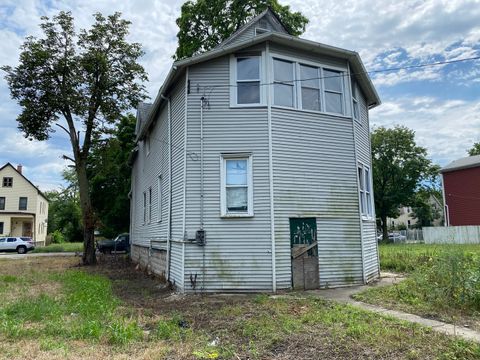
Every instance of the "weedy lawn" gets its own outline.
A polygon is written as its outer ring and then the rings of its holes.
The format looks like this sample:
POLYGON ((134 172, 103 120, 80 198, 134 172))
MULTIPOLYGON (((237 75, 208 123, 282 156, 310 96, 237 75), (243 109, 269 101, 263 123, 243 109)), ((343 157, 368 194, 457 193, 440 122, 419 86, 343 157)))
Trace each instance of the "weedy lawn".
POLYGON ((32 253, 42 253, 63 252, 82 252, 83 250, 83 243, 81 242, 74 242, 72 243, 52 244, 42 247, 37 247, 34 251, 33 249, 32 253))
POLYGON ((480 245, 385 245, 380 247, 380 259, 382 269, 406 271, 410 274, 407 279, 392 286, 372 288, 354 296, 355 299, 380 306, 404 311, 462 326, 466 325, 480 331, 480 245))
POLYGON ((420 326, 381 316, 349 306, 326 301, 300 293, 291 293, 278 296, 258 295, 181 296, 173 293, 158 281, 137 271, 121 256, 104 257, 101 265, 91 268, 78 267, 78 258, 32 258, 18 261, 4 260, 0 262, 0 358, 9 359, 33 358, 42 359, 231 359, 478 359, 480 355, 479 345, 442 335, 420 326))

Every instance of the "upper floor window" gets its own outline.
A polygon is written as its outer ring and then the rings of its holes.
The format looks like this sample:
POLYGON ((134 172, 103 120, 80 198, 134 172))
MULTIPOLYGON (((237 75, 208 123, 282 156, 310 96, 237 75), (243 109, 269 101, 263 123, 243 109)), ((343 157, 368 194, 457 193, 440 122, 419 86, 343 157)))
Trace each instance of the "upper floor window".
POLYGON ((301 91, 301 95, 302 109, 321 111, 321 98, 320 85, 319 68, 314 67, 305 65, 300 65, 301 91))
POLYGON ((260 56, 251 56, 247 57, 236 57, 236 90, 237 95, 236 102, 238 104, 260 104, 261 100, 260 81, 260 56))
POLYGON ((221 212, 222 216, 253 216, 253 199, 252 170, 251 155, 243 155, 222 155, 221 185, 221 212))
POLYGON ((372 188, 371 183, 371 179, 370 170, 367 166, 359 165, 358 168, 359 193, 360 199, 360 205, 362 216, 369 218, 373 217, 373 208, 371 188, 372 188))
POLYGON ((351 86, 352 90, 352 94, 353 114, 353 118, 357 120, 360 120, 359 113, 358 91, 357 89, 356 82, 352 80, 351 86))
POLYGON ((26 197, 20 197, 19 200, 19 210, 27 210, 27 208, 28 198, 26 197))
POLYGON ((342 114, 344 113, 343 108, 343 77, 342 72, 338 71, 323 69, 323 75, 325 98, 325 110, 326 112, 342 114))
POLYGON ((148 223, 150 223, 152 218, 152 188, 150 187, 149 186, 148 193, 149 210, 148 213, 148 223))
POLYGON ((294 72, 294 64, 293 62, 277 59, 273 59, 274 79, 274 104, 277 105, 289 107, 294 107, 295 102, 294 97, 294 83, 295 79, 294 72))
POLYGON ((149 155, 150 153, 150 145, 151 147, 150 138, 150 134, 147 134, 145 137, 145 151, 146 155, 149 155))
POLYGON ((11 177, 3 177, 3 187, 12 187, 13 185, 13 178, 11 177))
POLYGON ((161 222, 162 220, 162 200, 163 190, 162 177, 160 174, 157 179, 157 196, 158 218, 158 222, 161 222))
POLYGON ((0 197, 0 210, 5 210, 5 208, 6 198, 4 197, 0 197))

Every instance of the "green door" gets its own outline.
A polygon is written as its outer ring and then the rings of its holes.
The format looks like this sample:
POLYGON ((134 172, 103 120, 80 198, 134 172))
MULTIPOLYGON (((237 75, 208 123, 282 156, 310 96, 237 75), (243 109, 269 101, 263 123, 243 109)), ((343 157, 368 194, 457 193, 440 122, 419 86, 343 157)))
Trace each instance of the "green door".
POLYGON ((315 289, 319 287, 318 245, 317 242, 317 231, 316 218, 290 218, 291 255, 292 261, 292 285, 294 289, 301 289, 306 290, 311 289, 315 289))

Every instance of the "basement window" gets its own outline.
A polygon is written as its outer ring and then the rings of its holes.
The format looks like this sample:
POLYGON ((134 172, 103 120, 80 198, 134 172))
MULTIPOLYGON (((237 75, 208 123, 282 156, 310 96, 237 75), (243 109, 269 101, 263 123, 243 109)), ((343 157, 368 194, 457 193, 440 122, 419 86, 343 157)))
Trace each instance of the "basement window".
POLYGON ((241 154, 224 154, 221 158, 221 215, 224 217, 232 217, 253 216, 253 197, 252 174, 252 156, 241 154))

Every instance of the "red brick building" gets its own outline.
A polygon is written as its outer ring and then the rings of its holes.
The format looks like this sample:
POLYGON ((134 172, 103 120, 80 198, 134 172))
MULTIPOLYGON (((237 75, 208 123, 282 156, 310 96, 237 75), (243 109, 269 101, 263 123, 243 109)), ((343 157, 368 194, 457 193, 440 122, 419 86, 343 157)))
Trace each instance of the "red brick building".
POLYGON ((474 225, 480 225, 480 155, 463 158, 454 161, 441 170, 445 205, 445 224, 451 226, 474 225))

